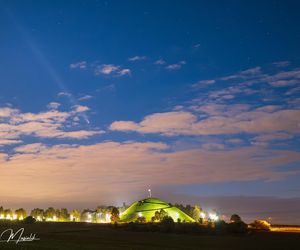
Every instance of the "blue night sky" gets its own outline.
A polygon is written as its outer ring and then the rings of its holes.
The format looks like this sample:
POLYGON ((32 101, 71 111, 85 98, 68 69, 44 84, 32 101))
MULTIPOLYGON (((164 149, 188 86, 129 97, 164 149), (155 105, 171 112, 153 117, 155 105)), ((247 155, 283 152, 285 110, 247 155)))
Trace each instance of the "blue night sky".
POLYGON ((153 194, 171 202, 194 203, 226 213, 238 212, 249 220, 258 215, 273 216, 275 221, 292 221, 295 211, 300 209, 300 80, 300 4, 295 1, 168 1, 0 1, 0 195, 4 206, 42 206, 59 204, 67 206, 82 206, 100 204, 119 204, 147 196, 147 188, 153 189, 153 194))

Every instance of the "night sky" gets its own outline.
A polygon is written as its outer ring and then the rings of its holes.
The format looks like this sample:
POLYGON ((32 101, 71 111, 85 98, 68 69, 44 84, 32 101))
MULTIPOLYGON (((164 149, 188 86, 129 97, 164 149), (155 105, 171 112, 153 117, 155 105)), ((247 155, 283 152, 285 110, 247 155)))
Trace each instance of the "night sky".
POLYGON ((274 222, 300 223, 300 73, 300 1, 79 1, 32 1, 0 0, 0 205, 13 208, 26 207, 66 206, 70 208, 81 208, 103 204, 121 205, 145 197, 149 187, 154 195, 169 202, 199 204, 208 210, 214 208, 227 215, 238 213, 247 221, 271 216, 274 222))

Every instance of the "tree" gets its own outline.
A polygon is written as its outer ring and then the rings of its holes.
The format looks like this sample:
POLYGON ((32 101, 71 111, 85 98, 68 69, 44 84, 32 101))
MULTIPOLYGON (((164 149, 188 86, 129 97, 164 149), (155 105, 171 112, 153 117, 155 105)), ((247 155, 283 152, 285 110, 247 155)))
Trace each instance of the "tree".
POLYGON ((242 222, 242 220, 240 216, 236 214, 233 214, 230 219, 230 222, 233 223, 237 223, 242 222))
POLYGON ((142 216, 140 217, 138 217, 136 221, 136 222, 141 223, 146 223, 146 218, 142 216))
POLYGON ((96 218, 97 216, 96 217, 96 212, 88 209, 84 209, 82 212, 80 217, 82 218, 80 219, 81 221, 90 222, 88 223, 93 222, 97 222, 96 218))
POLYGON ((26 213, 25 209, 21 208, 19 210, 18 208, 15 212, 16 215, 18 220, 22 220, 27 217, 27 211, 26 213))
POLYGON ((4 212, 4 217, 7 219, 12 219, 13 217, 13 213, 11 209, 5 209, 4 212))
POLYGON ((159 221, 161 221, 165 218, 164 217, 168 216, 168 213, 163 209, 161 209, 159 213, 159 221))
POLYGON ((30 215, 33 217, 38 221, 39 221, 43 220, 44 214, 44 210, 39 208, 36 208, 32 210, 30 215))
POLYGON ((55 220, 56 216, 56 212, 54 208, 52 207, 50 207, 45 211, 44 216, 46 219, 47 220, 55 220))
POLYGON ((3 219, 4 217, 4 210, 2 206, 0 208, 0 219, 3 219))
POLYGON ((158 211, 156 211, 154 215, 156 221, 159 221, 160 219, 160 212, 158 211))
POLYGON ((71 221, 78 222, 80 221, 80 214, 79 210, 76 209, 72 210, 72 211, 70 215, 71 221))
POLYGON ((201 214, 201 208, 200 210, 199 206, 196 205, 193 210, 192 214, 192 218, 196 221, 198 222, 200 220, 201 214))
POLYGON ((111 221, 114 222, 118 222, 120 219, 119 212, 118 208, 114 207, 113 206, 111 213, 111 221))
POLYGON ((67 209, 65 208, 61 208, 61 209, 56 212, 58 212, 57 215, 58 220, 62 222, 68 221, 70 216, 67 209))

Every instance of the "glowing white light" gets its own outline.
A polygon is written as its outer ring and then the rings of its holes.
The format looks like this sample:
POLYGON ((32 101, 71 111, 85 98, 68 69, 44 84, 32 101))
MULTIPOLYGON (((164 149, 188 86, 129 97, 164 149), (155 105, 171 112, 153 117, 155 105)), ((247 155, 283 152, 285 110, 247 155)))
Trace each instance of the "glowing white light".
POLYGON ((21 216, 20 215, 19 220, 23 220, 24 218, 25 217, 21 216))
POLYGON ((74 218, 73 215, 70 215, 70 219, 72 222, 74 218))
POLYGON ((90 214, 88 214, 88 219, 91 219, 92 217, 92 215, 90 214))
POLYGON ((209 217, 212 221, 216 221, 220 219, 219 218, 218 215, 211 213, 210 212, 209 217))
POLYGON ((13 214, 13 220, 16 220, 17 219, 17 215, 15 214, 13 214))
POLYGON ((9 213, 6 217, 6 219, 11 220, 11 215, 9 213))
POLYGON ((111 220, 110 216, 111 218, 110 214, 107 213, 105 216, 105 220, 106 222, 110 222, 111 220))
POLYGON ((42 221, 41 216, 37 216, 37 221, 41 221, 41 219, 42 221))
POLYGON ((203 220, 206 216, 207 215, 203 212, 202 213, 201 211, 200 216, 203 220))
POLYGON ((54 222, 55 220, 56 222, 57 218, 54 214, 53 219, 54 222))
POLYGON ((4 219, 4 215, 2 214, 0 214, 0 219, 4 219))
POLYGON ((142 217, 142 213, 140 211, 138 214, 138 217, 142 217))

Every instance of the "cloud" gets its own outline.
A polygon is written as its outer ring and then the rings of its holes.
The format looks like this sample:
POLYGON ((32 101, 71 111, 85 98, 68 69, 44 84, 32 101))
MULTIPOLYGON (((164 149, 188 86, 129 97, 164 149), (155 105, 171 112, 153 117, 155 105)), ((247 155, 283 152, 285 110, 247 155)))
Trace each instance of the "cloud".
POLYGON ((278 87, 282 87, 293 86, 300 83, 300 79, 293 79, 289 80, 285 80, 271 81, 270 84, 271 86, 278 87))
POLYGON ((145 134, 148 133, 157 133, 168 136, 183 135, 209 135, 245 133, 260 133, 267 132, 284 131, 292 133, 299 133, 300 125, 300 110, 279 110, 272 112, 260 110, 250 110, 248 105, 209 105, 207 106, 193 107, 194 109, 207 115, 207 118, 198 118, 197 115, 187 111, 156 113, 146 116, 142 121, 138 123, 131 121, 115 121, 109 126, 110 130, 124 131, 126 132, 133 131, 145 134))
POLYGON ((77 99, 80 101, 83 101, 88 100, 93 98, 93 96, 89 95, 85 95, 77 99))
POLYGON ((0 106, 0 118, 8 117, 12 116, 17 113, 19 112, 17 111, 19 110, 15 109, 8 107, 3 107, 1 108, 0 106))
POLYGON ((293 135, 287 133, 281 132, 275 132, 273 133, 267 133, 261 134, 252 138, 252 144, 259 145, 267 145, 270 143, 268 142, 280 141, 289 139, 293 138, 293 135))
MULTIPOLYGON (((83 139, 95 135, 103 133, 101 130, 82 130, 74 129, 71 121, 79 114, 90 109, 86 106, 76 105, 73 110, 66 112, 59 111, 55 109, 51 109, 47 111, 36 113, 23 113, 19 110, 15 109, 0 108, 0 129, 0 140, 4 145, 19 143, 22 136, 30 136, 44 138, 66 138, 83 139), (69 130, 65 130, 66 126, 69 130)), ((56 104, 51 106, 57 106, 56 104)))
POLYGON ((290 61, 279 61, 277 62, 271 63, 277 67, 286 67, 290 65, 290 61))
POLYGON ((197 87, 201 87, 203 85, 210 85, 215 83, 217 81, 215 80, 211 79, 213 80, 203 80, 199 81, 196 83, 192 85, 192 87, 197 88, 197 87))
POLYGON ((283 178, 289 175, 295 174, 295 171, 277 171, 276 169, 282 165, 300 161, 300 152, 277 150, 271 150, 253 146, 235 149, 225 149, 213 151, 208 147, 177 151, 170 150, 169 146, 164 143, 156 142, 126 142, 122 143, 109 141, 90 145, 73 145, 63 144, 51 146, 39 143, 29 144, 19 147, 10 155, 0 155, 0 167, 1 171, 0 180, 0 194, 2 198, 10 192, 20 197, 27 197, 29 193, 33 200, 45 201, 50 200, 55 201, 60 200, 73 201, 78 199, 86 201, 98 201, 99 197, 112 197, 116 199, 130 193, 134 193, 149 186, 157 188, 161 186, 232 181, 236 180, 240 181, 257 180, 275 180, 283 178), (109 189, 105 188, 109 185, 109 189))
POLYGON ((121 76, 126 75, 130 75, 131 73, 130 69, 122 69, 117 73, 121 76))
POLYGON ((46 106, 50 109, 58 109, 61 104, 56 102, 51 102, 46 106))
POLYGON ((223 77, 220 78, 220 80, 227 81, 227 80, 242 79, 249 79, 256 78, 262 74, 261 69, 261 67, 253 67, 255 68, 246 69, 248 70, 241 71, 236 74, 223 77))
POLYGON ((193 48, 196 49, 202 46, 201 45, 200 43, 193 45, 193 48))
MULTIPOLYGON (((88 67, 93 71, 96 76, 100 75, 104 75, 109 76, 109 75, 120 76, 129 75, 131 74, 131 70, 127 68, 123 68, 119 65, 111 64, 100 64, 99 66, 98 62, 88 64, 86 61, 82 61, 82 62, 75 63, 70 65, 70 68, 75 69, 85 69, 88 67)), ((139 57, 134 57, 133 56, 132 61, 140 60, 143 58, 139 57)))
POLYGON ((135 123, 131 121, 119 121, 113 122, 110 126, 110 130, 129 131, 134 131, 142 133, 160 133, 166 135, 188 134, 191 126, 195 123, 197 119, 194 115, 188 112, 176 111, 171 112, 161 113, 156 113, 145 117, 140 123, 135 123))
POLYGON ((186 64, 186 62, 185 61, 181 61, 175 64, 171 64, 167 66, 166 65, 166 69, 171 70, 178 70, 182 68, 182 66, 186 64))
POLYGON ((59 97, 63 96, 70 97, 73 95, 71 93, 67 92, 60 92, 57 94, 59 97))
POLYGON ((0 147, 2 146, 15 144, 19 144, 23 142, 22 140, 12 140, 4 139, 0 139, 0 147))
POLYGON ((109 75, 113 74, 121 76, 126 75, 130 75, 131 73, 130 69, 125 69, 121 68, 121 66, 110 64, 104 64, 96 66, 95 70, 95 74, 98 75, 109 75))
POLYGON ((167 62, 162 59, 159 59, 153 63, 157 65, 162 65, 167 64, 165 63, 167 62))
POLYGON ((254 84, 262 83, 266 83, 274 87, 278 87, 293 86, 300 83, 300 70, 299 68, 288 70, 278 72, 278 68, 275 73, 272 74, 264 73, 262 67, 257 66, 253 68, 248 69, 229 76, 219 77, 215 79, 203 80, 201 81, 235 81, 235 84, 239 83, 243 86, 250 86, 254 84))
POLYGON ((87 67, 87 62, 85 61, 81 61, 79 62, 70 64, 70 68, 73 69, 86 69, 87 67))
POLYGON ((81 105, 75 105, 74 107, 74 111, 77 113, 85 112, 89 110, 89 107, 81 105))
POLYGON ((130 61, 139 61, 146 60, 146 56, 135 56, 127 59, 130 61))
POLYGON ((33 144, 28 144, 20 146, 15 148, 14 151, 20 153, 38 153, 42 150, 46 149, 47 148, 46 145, 45 145, 41 143, 31 143, 33 144))

